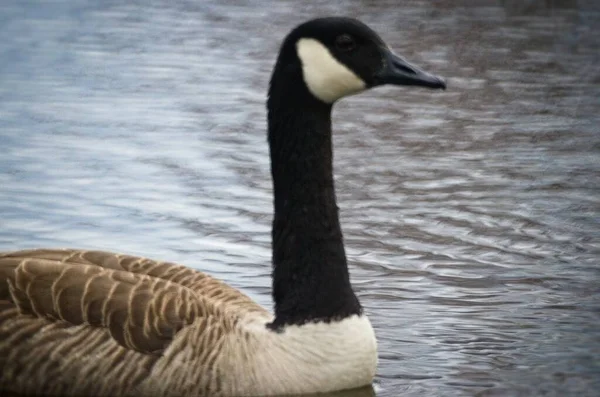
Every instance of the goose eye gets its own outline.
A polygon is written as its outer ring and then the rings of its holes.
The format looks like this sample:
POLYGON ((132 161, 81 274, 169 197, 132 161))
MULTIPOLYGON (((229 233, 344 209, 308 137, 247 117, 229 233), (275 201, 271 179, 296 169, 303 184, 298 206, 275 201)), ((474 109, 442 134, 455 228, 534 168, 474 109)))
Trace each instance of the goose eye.
POLYGON ((356 46, 356 44, 354 40, 351 36, 347 34, 344 34, 337 37, 335 43, 337 48, 340 50, 345 52, 353 50, 356 46))

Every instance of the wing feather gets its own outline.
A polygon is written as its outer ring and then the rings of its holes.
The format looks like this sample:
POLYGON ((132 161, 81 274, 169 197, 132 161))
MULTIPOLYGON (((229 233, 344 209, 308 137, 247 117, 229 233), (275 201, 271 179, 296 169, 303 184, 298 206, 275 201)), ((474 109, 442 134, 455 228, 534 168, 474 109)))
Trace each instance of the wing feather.
POLYGON ((269 312, 237 290, 201 272, 171 263, 154 261, 150 259, 97 251, 63 250, 50 249, 0 253, 0 390, 27 394, 84 395, 121 395, 142 390, 152 390, 169 396, 174 390, 195 395, 208 395, 221 389, 219 377, 197 379, 197 366, 168 365, 193 360, 209 372, 217 370, 215 366, 227 335, 240 333, 242 339, 245 332, 237 325, 246 318, 270 318, 269 312))
MULTIPOLYGON (((128 273, 144 275, 169 281, 187 287, 200 296, 207 298, 218 299, 220 304, 225 306, 229 313, 242 317, 248 314, 261 314, 269 316, 269 312, 246 295, 223 282, 195 269, 169 262, 156 261, 146 258, 101 251, 90 251, 70 249, 35 249, 0 254, 0 281, 3 276, 3 271, 6 272, 5 263, 15 267, 23 260, 36 260, 53 261, 65 264, 93 265, 108 269, 124 271, 128 273)), ((0 300, 6 294, 0 284, 0 300)))
POLYGON ((63 320, 75 325, 86 323, 95 326, 107 328, 114 339, 125 347, 145 353, 160 354, 180 329, 194 321, 199 315, 216 309, 206 302, 202 302, 194 292, 183 286, 164 280, 143 275, 89 265, 77 265, 41 259, 23 260, 14 271, 14 278, 7 278, 12 298, 21 311, 54 320, 63 320))

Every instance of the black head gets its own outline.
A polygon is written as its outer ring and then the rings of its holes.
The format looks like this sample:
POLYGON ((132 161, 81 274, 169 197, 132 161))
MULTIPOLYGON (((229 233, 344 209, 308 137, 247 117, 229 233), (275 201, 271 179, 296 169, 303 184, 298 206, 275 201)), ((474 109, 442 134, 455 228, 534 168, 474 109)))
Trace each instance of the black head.
POLYGON ((375 86, 386 84, 403 85, 413 85, 445 89, 445 82, 440 78, 427 73, 412 65, 393 53, 376 32, 361 22, 352 18, 329 17, 311 20, 296 27, 286 38, 282 46, 274 75, 285 70, 301 70, 304 83, 312 95, 326 103, 332 103, 341 98, 375 86))

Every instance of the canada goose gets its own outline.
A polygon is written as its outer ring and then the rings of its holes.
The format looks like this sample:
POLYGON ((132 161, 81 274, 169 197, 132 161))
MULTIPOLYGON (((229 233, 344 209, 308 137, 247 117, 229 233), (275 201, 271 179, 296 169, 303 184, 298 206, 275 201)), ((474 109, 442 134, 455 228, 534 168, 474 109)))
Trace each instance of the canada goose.
POLYGON ((268 99, 268 132, 274 189, 274 212, 272 243, 274 315, 237 290, 201 272, 180 265, 108 252, 48 249, 0 253, 0 390, 10 393, 72 396, 91 395, 178 396, 259 396, 326 392, 370 385, 376 372, 377 354, 375 334, 351 286, 338 216, 332 170, 331 113, 333 103, 341 98, 383 84, 446 88, 443 80, 420 70, 393 53, 376 33, 358 20, 334 17, 311 20, 296 27, 284 40, 271 78, 268 99))

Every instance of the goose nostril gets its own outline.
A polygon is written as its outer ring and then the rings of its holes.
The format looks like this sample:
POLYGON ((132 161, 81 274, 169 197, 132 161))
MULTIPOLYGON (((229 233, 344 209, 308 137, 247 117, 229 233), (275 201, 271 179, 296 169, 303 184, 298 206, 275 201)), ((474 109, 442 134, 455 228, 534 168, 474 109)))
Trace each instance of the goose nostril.
POLYGON ((395 62, 394 65, 396 68, 410 75, 415 75, 417 74, 415 70, 405 65, 395 62))

